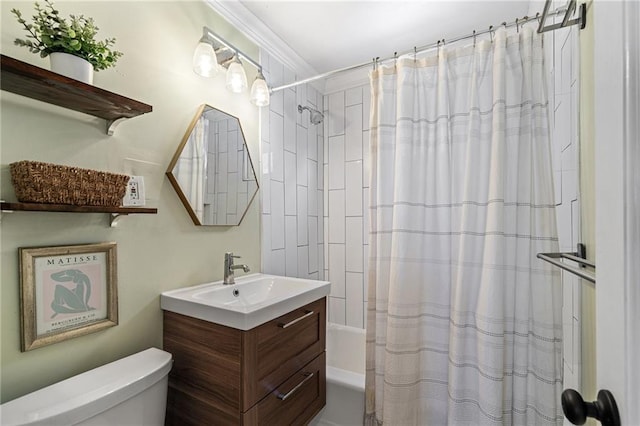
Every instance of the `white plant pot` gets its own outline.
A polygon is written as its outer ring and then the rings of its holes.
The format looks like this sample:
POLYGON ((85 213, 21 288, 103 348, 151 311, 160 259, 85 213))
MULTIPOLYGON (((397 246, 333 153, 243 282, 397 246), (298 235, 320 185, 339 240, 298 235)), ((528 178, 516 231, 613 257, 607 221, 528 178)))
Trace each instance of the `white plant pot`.
POLYGON ((92 65, 84 59, 71 54, 59 52, 55 52, 50 54, 49 53, 50 61, 51 71, 80 81, 89 84, 93 84, 93 76, 94 70, 92 65))

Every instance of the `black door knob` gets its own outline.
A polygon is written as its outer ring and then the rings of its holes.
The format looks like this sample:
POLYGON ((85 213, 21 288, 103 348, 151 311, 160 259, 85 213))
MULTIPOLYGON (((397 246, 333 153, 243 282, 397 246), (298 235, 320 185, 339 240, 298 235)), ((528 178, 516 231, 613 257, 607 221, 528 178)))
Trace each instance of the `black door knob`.
POLYGON ((597 401, 591 402, 585 402, 580 393, 573 389, 567 389, 562 394, 561 402, 565 416, 573 425, 584 425, 588 416, 600 421, 603 426, 621 426, 620 418, 616 402, 611 392, 607 390, 599 390, 597 401))

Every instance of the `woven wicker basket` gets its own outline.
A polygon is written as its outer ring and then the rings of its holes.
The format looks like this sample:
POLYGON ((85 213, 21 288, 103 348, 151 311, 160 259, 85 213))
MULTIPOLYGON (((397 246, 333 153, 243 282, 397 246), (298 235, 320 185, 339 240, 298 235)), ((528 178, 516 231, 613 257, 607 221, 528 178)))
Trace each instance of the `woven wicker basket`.
POLYGON ((16 196, 20 202, 99 206, 120 206, 130 176, 74 167, 31 161, 20 161, 9 165, 16 196))

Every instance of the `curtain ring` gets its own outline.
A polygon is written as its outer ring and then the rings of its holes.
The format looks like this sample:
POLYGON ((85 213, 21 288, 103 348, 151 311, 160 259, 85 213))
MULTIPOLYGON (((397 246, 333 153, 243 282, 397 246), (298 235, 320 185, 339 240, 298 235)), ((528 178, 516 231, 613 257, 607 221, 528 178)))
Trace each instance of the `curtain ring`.
POLYGON ((414 63, 417 62, 417 48, 418 47, 414 46, 414 63))
POLYGON ((475 48, 476 44, 476 30, 473 30, 473 45, 475 48))
POLYGON ((517 33, 519 33, 519 18, 516 18, 515 22, 516 26, 517 33))
POLYGON ((540 22, 541 20, 540 14, 538 11, 535 16, 535 19, 539 20, 537 21, 540 22))
POLYGON ((397 66, 397 59, 398 57, 397 52, 398 51, 394 52, 394 66, 397 66))
POLYGON ((493 27, 492 24, 489 28, 489 33, 492 44, 493 42, 493 35, 492 30, 493 32, 493 27))
POLYGON ((507 24, 505 20, 502 24, 506 30, 507 27, 507 24))

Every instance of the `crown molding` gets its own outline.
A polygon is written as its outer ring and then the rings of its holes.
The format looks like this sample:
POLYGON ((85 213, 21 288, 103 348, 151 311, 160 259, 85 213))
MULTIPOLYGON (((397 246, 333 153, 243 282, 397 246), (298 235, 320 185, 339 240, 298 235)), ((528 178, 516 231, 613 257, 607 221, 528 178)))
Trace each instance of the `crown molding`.
POLYGON ((266 50, 269 54, 295 73, 298 78, 304 78, 320 74, 309 64, 282 39, 237 0, 205 0, 206 3, 232 25, 241 32, 251 41, 262 49, 266 50))

